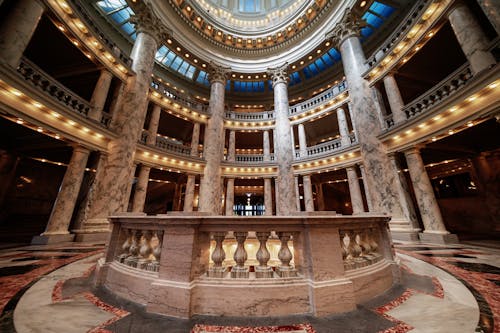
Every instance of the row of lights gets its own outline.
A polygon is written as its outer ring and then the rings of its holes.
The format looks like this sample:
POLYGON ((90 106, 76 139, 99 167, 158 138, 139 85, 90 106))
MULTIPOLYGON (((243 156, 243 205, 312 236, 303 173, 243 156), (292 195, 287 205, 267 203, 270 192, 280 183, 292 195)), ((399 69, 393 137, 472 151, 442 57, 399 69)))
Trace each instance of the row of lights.
MULTIPOLYGON (((344 161, 355 157, 358 155, 354 152, 350 152, 350 153, 339 155, 341 156, 336 156, 312 162, 302 163, 296 166, 296 168, 301 169, 303 169, 313 167, 317 167, 323 165, 327 165, 330 163, 338 161, 344 161)), ((329 170, 326 170, 322 172, 329 172, 329 170)), ((319 170, 318 173, 322 173, 319 170)))
MULTIPOLYGON (((163 157, 157 154, 153 154, 147 151, 143 151, 143 156, 144 156, 151 159, 161 161, 175 165, 186 167, 199 169, 202 166, 199 163, 187 162, 183 160, 179 160, 174 158, 171 158, 164 156, 163 157)), ((161 167, 160 170, 164 170, 161 167)), ((170 168, 169 171, 171 170, 170 168)))
MULTIPOLYGON (((120 77, 125 78, 129 72, 127 68, 120 63, 110 52, 106 50, 99 40, 93 37, 83 22, 79 18, 75 17, 72 9, 65 0, 56 0, 62 10, 68 18, 64 20, 67 25, 73 25, 77 28, 71 31, 79 36, 80 40, 85 41, 86 48, 91 49, 94 54, 98 55, 100 59, 108 63, 109 67, 117 69, 117 73, 121 73, 120 77)), ((74 45, 81 49, 85 56, 92 60, 92 56, 78 40, 66 28, 62 23, 56 23, 56 25, 60 31, 64 33, 74 45)))
POLYGON ((183 107, 177 103, 168 98, 164 96, 162 97, 160 93, 154 90, 151 94, 156 100, 164 104, 168 104, 167 112, 179 118, 186 120, 192 119, 196 121, 204 122, 207 120, 208 116, 193 110, 188 109, 187 107, 183 107))
MULTIPOLYGON (((425 130, 431 124, 444 121, 446 117, 453 115, 462 110, 459 104, 454 106, 433 117, 430 121, 423 122, 419 124, 414 128, 408 129, 402 134, 398 134, 392 137, 394 141, 398 142, 405 138, 405 137, 409 137, 417 133, 417 132, 425 130)), ((496 88, 500 85, 500 80, 497 80, 484 88, 479 92, 468 97, 461 103, 464 104, 472 103, 483 97, 481 95, 490 91, 496 88)), ((465 129, 472 127, 479 122, 469 121, 465 124, 460 126, 453 129, 450 129, 445 133, 441 135, 433 136, 430 141, 434 142, 450 135, 452 135, 465 129)))
MULTIPOLYGON (((222 43, 242 48, 245 47, 260 48, 273 45, 285 40, 288 35, 292 36, 296 32, 300 31, 305 27, 308 20, 314 15, 315 11, 312 7, 308 8, 303 15, 283 30, 276 33, 276 34, 254 38, 248 38, 231 35, 213 27, 213 26, 205 22, 205 21, 201 16, 197 15, 192 7, 188 5, 181 12, 189 19, 205 34, 222 43)), ((269 23, 269 20, 273 20, 272 16, 277 16, 272 14, 264 20, 254 20, 249 23, 245 23, 242 25, 258 25, 261 23, 268 27, 269 23)), ((284 14, 287 15, 301 3, 297 1, 284 11, 279 11, 278 17, 284 14)), ((222 17, 228 19, 232 24, 237 23, 250 22, 244 20, 242 21, 235 19, 223 13, 222 17)), ((218 12, 218 9, 211 8, 210 12, 218 12)))
POLYGON ((441 11, 436 10, 441 6, 433 2, 421 17, 421 23, 416 24, 407 34, 405 39, 399 42, 399 44, 395 47, 391 53, 387 55, 381 63, 370 71, 369 75, 369 79, 373 81, 386 70, 388 69, 399 61, 403 54, 407 54, 401 61, 405 63, 417 52, 421 49, 426 42, 435 35, 436 31, 430 30, 424 37, 423 41, 412 50, 410 50, 410 46, 416 41, 422 37, 416 35, 424 26, 424 22, 430 19, 431 17, 438 18, 441 11))

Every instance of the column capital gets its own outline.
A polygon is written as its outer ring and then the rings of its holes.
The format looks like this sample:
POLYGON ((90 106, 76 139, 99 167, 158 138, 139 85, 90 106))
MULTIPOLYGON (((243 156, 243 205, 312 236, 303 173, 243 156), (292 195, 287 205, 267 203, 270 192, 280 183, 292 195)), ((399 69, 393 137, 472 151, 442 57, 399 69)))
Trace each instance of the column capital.
POLYGON ((74 152, 79 151, 77 152, 86 153, 90 153, 90 149, 80 144, 76 143, 70 145, 72 146, 74 152))
POLYGON ((353 36, 359 37, 361 29, 366 26, 366 22, 361 19, 359 15, 352 10, 347 8, 342 18, 331 31, 326 34, 325 38, 332 41, 333 45, 339 47, 346 38, 353 36))
POLYGON ((287 73, 288 67, 288 63, 285 63, 284 65, 273 68, 268 68, 267 73, 271 76, 273 87, 277 84, 280 83, 284 83, 286 84, 289 78, 287 73))
POLYGON ((137 33, 144 33, 153 37, 156 41, 158 45, 161 45, 162 41, 167 39, 169 35, 172 36, 172 31, 164 25, 162 21, 155 15, 151 7, 143 1, 139 1, 135 2, 130 2, 130 6, 133 10, 135 14, 130 16, 129 22, 134 24, 137 33))
POLYGON ((414 147, 409 148, 406 150, 404 152, 405 155, 409 155, 416 154, 420 155, 420 151, 422 147, 418 146, 414 146, 414 147))
POLYGON ((213 62, 210 62, 208 69, 208 77, 211 84, 215 82, 219 82, 225 85, 228 78, 228 74, 232 71, 230 67, 224 67, 213 62))

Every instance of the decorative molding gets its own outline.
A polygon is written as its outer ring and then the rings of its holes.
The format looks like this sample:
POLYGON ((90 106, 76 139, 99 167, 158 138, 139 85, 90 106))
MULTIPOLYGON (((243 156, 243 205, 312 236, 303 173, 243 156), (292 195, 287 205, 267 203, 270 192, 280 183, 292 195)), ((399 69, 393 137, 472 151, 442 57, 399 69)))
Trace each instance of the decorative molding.
POLYGON ((158 45, 162 45, 160 44, 172 35, 172 30, 166 27, 165 27, 164 23, 154 14, 152 9, 149 5, 142 1, 136 2, 130 2, 130 8, 134 11, 135 15, 131 15, 129 20, 135 27, 137 34, 141 33, 141 32, 149 35, 155 39, 158 45))
POLYGON ((272 80, 273 87, 274 87, 279 83, 284 83, 286 84, 289 78, 287 73, 288 69, 288 62, 283 65, 275 68, 269 68, 268 71, 268 75, 270 75, 272 80))
POLYGON ((347 8, 342 18, 330 32, 326 34, 325 38, 331 40, 336 47, 340 47, 343 41, 349 37, 353 36, 360 37, 360 32, 363 27, 367 26, 366 22, 361 19, 353 10, 347 8))
POLYGON ((211 84, 216 83, 214 82, 219 82, 225 85, 228 78, 229 73, 231 72, 231 68, 229 67, 224 67, 213 62, 210 62, 208 70, 208 78, 211 84))

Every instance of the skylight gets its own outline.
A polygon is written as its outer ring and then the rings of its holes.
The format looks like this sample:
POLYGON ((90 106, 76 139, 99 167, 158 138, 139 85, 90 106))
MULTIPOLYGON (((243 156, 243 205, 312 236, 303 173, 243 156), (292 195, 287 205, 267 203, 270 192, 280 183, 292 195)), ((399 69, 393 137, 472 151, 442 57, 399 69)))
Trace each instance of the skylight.
POLYGON ((100 1, 97 1, 97 6, 103 13, 107 17, 113 21, 121 31, 125 35, 132 40, 136 40, 136 34, 134 26, 129 22, 130 17, 133 13, 133 12, 128 5, 125 0, 104 0, 100 1))
POLYGON ((188 62, 183 59, 183 58, 172 51, 166 46, 162 45, 157 52, 155 56, 155 60, 159 63, 168 68, 192 80, 197 68, 188 62))

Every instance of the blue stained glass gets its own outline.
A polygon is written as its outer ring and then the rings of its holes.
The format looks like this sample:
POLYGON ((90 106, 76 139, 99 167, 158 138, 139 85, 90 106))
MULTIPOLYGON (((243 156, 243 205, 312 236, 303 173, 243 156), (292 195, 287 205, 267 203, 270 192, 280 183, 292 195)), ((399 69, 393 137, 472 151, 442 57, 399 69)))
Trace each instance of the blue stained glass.
POLYGON ((328 66, 332 66, 334 63, 335 62, 328 53, 325 53, 321 58, 326 65, 328 66))
POLYGON ((119 24, 121 24, 130 19, 131 9, 127 7, 114 13, 110 16, 113 20, 119 24))
POLYGON ((375 15, 369 12, 366 12, 362 17, 368 24, 376 28, 378 28, 383 24, 383 20, 375 15))
POLYGON ((178 69, 177 71, 181 74, 184 75, 186 72, 188 68, 189 65, 190 64, 184 61, 178 69))
POLYGON ((309 67, 305 67, 303 70, 306 78, 307 79, 311 78, 313 75, 310 70, 309 67))
POLYGON ((369 27, 365 27, 361 29, 361 35, 364 37, 368 37, 373 34, 373 29, 372 29, 369 27))
POLYGON ((103 11, 107 13, 111 11, 115 10, 119 8, 127 6, 127 4, 125 0, 105 0, 103 1, 98 1, 97 4, 103 11))
POLYGON ((225 90, 228 91, 229 91, 231 87, 231 81, 229 80, 226 81, 225 90))
POLYGON ((318 58, 315 62, 316 65, 320 72, 326 69, 326 67, 322 60, 320 59, 322 58, 318 58))
POLYGON ((309 70, 314 74, 312 75, 316 75, 320 72, 319 71, 315 64, 313 63, 308 66, 309 70))
POLYGON ((389 17, 394 11, 395 9, 392 7, 388 5, 380 3, 376 1, 370 6, 369 10, 385 18, 389 17))
POLYGON ((156 60, 161 62, 162 61, 169 50, 163 44, 158 50, 155 55, 155 58, 156 60))
POLYGON ((329 55, 336 61, 340 61, 341 57, 340 53, 334 48, 331 48, 328 52, 329 55))
POLYGON ((183 60, 181 57, 176 57, 172 64, 171 64, 170 68, 175 71, 177 71, 177 70, 180 66, 182 64, 183 60))
POLYGON ((135 35, 135 30, 134 26, 130 23, 129 24, 128 22, 123 25, 122 24, 122 28, 127 35, 135 35))
POLYGON ((190 65, 185 75, 187 77, 190 79, 192 79, 196 70, 196 67, 195 67, 191 65, 190 65))

